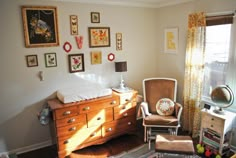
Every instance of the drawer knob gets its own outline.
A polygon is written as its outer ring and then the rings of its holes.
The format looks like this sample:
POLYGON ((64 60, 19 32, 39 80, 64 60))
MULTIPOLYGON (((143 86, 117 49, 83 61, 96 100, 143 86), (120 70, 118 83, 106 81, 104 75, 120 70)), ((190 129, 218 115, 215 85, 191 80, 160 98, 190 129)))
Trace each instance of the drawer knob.
POLYGON ((128 113, 124 113, 123 116, 128 116, 128 113))
POLYGON ((122 109, 125 110, 126 108, 126 106, 123 106, 122 109))
POLYGON ((69 140, 65 140, 64 143, 64 144, 68 144, 70 141, 69 140))
POLYGON ((110 128, 107 129, 107 132, 111 132, 112 130, 111 126, 110 128))
POLYGON ((68 120, 68 123, 72 123, 75 122, 75 118, 72 118, 68 120))
POLYGON ((101 120, 101 117, 98 117, 97 119, 98 121, 101 120))
POLYGON ((96 136, 96 132, 95 132, 90 135, 92 137, 96 136))
POLYGON ((132 123, 133 122, 128 122, 128 125, 131 125, 132 123))
POLYGON ((126 102, 130 101, 130 99, 125 99, 126 102))
POLYGON ((69 131, 75 131, 76 129, 76 127, 73 127, 69 128, 69 131))
POLYGON ((211 127, 214 127, 212 124, 211 127))
POLYGON ((110 104, 114 105, 115 103, 116 105, 116 101, 114 99, 110 104))
POLYGON ((90 107, 84 107, 83 110, 85 111, 90 110, 90 107))
POLYGON ((71 111, 66 111, 62 114, 64 115, 68 115, 71 114, 71 111))
POLYGON ((214 118, 210 119, 213 121, 214 121, 214 118))

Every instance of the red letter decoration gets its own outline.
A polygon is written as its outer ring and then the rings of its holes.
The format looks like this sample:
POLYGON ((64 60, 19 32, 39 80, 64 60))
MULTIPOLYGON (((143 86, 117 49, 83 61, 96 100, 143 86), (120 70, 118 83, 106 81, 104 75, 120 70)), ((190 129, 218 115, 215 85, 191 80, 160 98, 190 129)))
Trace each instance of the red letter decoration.
POLYGON ((83 36, 75 36, 77 45, 79 49, 81 49, 83 44, 83 36))
POLYGON ((72 47, 72 46, 69 42, 65 42, 63 46, 63 49, 68 53, 71 51, 72 47))

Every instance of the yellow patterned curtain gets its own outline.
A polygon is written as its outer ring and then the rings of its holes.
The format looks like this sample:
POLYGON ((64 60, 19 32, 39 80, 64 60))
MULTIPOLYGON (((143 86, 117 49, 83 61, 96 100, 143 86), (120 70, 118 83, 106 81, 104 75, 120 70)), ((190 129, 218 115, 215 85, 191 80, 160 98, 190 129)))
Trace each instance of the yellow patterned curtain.
POLYGON ((197 137, 200 127, 200 101, 201 97, 202 87, 204 64, 205 41, 205 37, 206 23, 205 13, 201 12, 202 13, 198 13, 190 14, 188 18, 188 33, 187 40, 186 57, 185 68, 184 89, 184 93, 183 98, 184 101, 183 106, 183 129, 188 131, 191 132, 193 137, 197 137))

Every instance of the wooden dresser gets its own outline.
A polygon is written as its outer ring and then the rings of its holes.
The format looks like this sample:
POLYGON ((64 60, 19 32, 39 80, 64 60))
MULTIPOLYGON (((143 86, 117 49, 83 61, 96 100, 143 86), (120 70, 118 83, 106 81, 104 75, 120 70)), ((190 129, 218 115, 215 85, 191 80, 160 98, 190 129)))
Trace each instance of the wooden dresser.
POLYGON ((52 112, 53 119, 50 124, 52 133, 53 141, 57 144, 58 152, 58 157, 63 158, 68 155, 73 151, 92 145, 101 144, 115 137, 126 133, 130 133, 136 131, 136 103, 137 91, 133 91, 125 93, 119 93, 113 92, 112 95, 89 100, 79 102, 63 104, 57 99, 48 100, 48 104, 52 112))

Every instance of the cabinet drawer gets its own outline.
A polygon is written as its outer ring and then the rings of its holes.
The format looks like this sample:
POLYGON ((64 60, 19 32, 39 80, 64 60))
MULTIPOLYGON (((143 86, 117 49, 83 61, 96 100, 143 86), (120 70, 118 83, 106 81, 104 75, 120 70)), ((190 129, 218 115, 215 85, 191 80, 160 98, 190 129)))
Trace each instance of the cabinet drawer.
POLYGON ((218 117, 212 116, 214 115, 209 115, 205 113, 203 113, 202 118, 202 128, 208 128, 213 130, 219 133, 219 134, 223 134, 224 124, 224 119, 222 119, 218 117))
POLYGON ((105 137, 110 136, 114 134, 120 133, 124 133, 128 131, 133 130, 136 128, 136 120, 135 116, 132 116, 118 120, 112 122, 106 123, 102 126, 102 136, 105 137))
POLYGON ((126 104, 131 102, 136 101, 136 95, 132 92, 128 92, 130 93, 124 93, 120 94, 120 104, 126 104))
POLYGON ((59 119, 55 121, 56 123, 56 127, 61 127, 73 124, 86 124, 86 116, 85 114, 81 114, 81 115, 74 116, 62 119, 59 119))
POLYGON ((58 146, 59 150, 62 150, 68 148, 75 148, 79 146, 84 143, 94 141, 102 137, 101 132, 101 127, 99 126, 95 126, 97 127, 85 128, 80 130, 75 133, 75 134, 63 137, 58 138, 58 146))
POLYGON ((62 127, 58 127, 57 130, 57 135, 58 137, 63 136, 69 135, 77 133, 80 129, 85 128, 87 128, 87 125, 83 123, 78 123, 80 124, 74 124, 62 127))
POLYGON ((78 110, 77 112, 77 106, 72 106, 70 107, 69 107, 61 109, 55 110, 55 115, 56 119, 59 119, 73 116, 77 115, 78 110))
POLYGON ((132 116, 133 114, 133 116, 136 115, 136 108, 135 107, 131 108, 127 108, 126 110, 126 108, 122 109, 121 110, 118 106, 114 108, 114 118, 115 120, 120 119, 126 117, 132 116))
POLYGON ((111 108, 107 108, 105 109, 101 109, 98 111, 94 111, 87 114, 88 123, 88 127, 90 127, 100 125, 106 122, 109 122, 113 120, 113 109, 111 108))
POLYGON ((91 111, 93 111, 100 110, 105 108, 112 107, 119 104, 119 102, 117 98, 118 97, 113 97, 115 98, 110 98, 105 100, 93 102, 92 103, 84 104, 79 106, 79 111, 80 115, 82 113, 87 113, 91 111))

